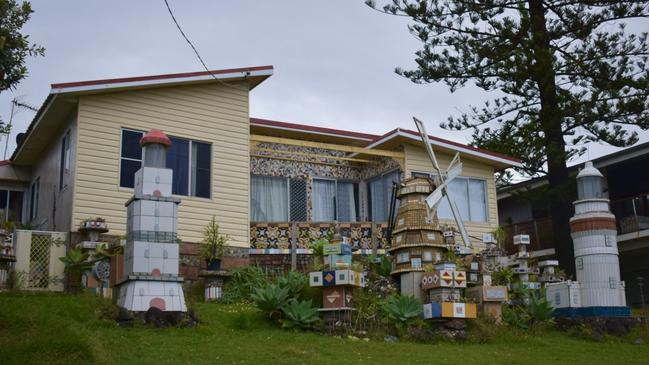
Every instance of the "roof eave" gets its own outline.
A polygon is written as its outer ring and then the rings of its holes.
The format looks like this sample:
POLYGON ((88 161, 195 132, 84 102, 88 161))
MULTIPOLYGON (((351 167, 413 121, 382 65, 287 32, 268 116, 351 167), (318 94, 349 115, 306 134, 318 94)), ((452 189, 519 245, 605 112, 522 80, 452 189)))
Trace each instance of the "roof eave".
POLYGON ((51 94, 91 93, 115 91, 125 89, 154 87, 158 87, 215 81, 237 80, 256 79, 257 82, 251 85, 251 89, 259 84, 274 73, 271 67, 257 70, 252 69, 250 70, 243 69, 226 73, 214 73, 164 78, 142 79, 121 79, 124 81, 119 81, 107 80, 103 83, 97 83, 91 82, 84 84, 83 82, 62 84, 52 84, 51 94))
MULTIPOLYGON (((431 141, 431 145, 458 151, 459 152, 475 157, 492 161, 500 165, 504 165, 508 167, 524 167, 520 161, 516 161, 509 159, 482 152, 469 148, 459 146, 454 144, 448 143, 435 139, 431 141)), ((403 137, 415 141, 421 141, 418 137, 403 131, 398 128, 389 132, 374 142, 368 145, 366 148, 375 148, 388 141, 398 137, 403 137)))

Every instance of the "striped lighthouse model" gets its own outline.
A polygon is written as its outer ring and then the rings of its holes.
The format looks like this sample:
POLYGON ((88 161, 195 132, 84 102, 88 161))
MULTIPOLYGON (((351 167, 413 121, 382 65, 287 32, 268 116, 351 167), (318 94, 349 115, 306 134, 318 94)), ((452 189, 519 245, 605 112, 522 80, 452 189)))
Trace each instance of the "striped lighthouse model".
POLYGON ((548 300, 555 308, 555 316, 585 316, 624 317, 630 315, 630 310, 626 305, 624 282, 620 278, 620 273, 617 242, 617 233, 615 216, 610 212, 608 199, 603 197, 603 174, 593 166, 592 162, 587 162, 577 176, 578 200, 574 202, 575 214, 570 221, 572 241, 573 239, 577 282, 570 281, 548 284, 546 293, 548 300))
POLYGON ((173 170, 166 168, 166 152, 171 142, 164 132, 153 129, 143 136, 139 143, 143 151, 143 166, 135 174, 134 196, 126 202, 127 212, 127 240, 125 250, 124 276, 119 285, 118 305, 130 311, 142 312, 154 307, 164 311, 186 312, 186 306, 182 286, 183 278, 178 276, 179 262, 179 246, 176 236, 179 198, 172 197, 173 170))

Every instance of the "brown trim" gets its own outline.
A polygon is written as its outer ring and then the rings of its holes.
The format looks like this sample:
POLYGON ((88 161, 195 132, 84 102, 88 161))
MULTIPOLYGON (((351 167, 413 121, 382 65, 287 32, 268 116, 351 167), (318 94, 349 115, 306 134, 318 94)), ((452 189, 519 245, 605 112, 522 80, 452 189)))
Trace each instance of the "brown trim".
POLYGON ((595 217, 591 218, 586 218, 582 219, 574 220, 570 222, 571 232, 574 233, 586 231, 597 230, 617 230, 615 218, 603 217, 595 217))
POLYGON ((239 68, 216 70, 182 73, 166 74, 120 78, 93 80, 73 82, 63 83, 57 83, 51 84, 51 89, 57 89, 75 87, 119 83, 158 80, 180 78, 194 77, 223 74, 241 72, 246 72, 266 70, 273 70, 273 66, 268 65, 266 66, 262 66, 239 68))
POLYGON ((250 123, 261 126, 265 126, 289 129, 298 131, 324 133, 359 139, 367 140, 370 142, 380 137, 377 135, 343 130, 300 124, 256 118, 250 118, 250 123))

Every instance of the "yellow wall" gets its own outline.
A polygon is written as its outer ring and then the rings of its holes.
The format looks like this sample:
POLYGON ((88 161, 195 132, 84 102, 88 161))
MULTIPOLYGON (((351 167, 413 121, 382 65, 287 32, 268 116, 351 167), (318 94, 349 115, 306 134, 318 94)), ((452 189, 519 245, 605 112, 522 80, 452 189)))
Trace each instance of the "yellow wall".
MULTIPOLYGON (((475 237, 470 239, 475 247, 482 247, 482 234, 490 232, 498 227, 497 198, 494 177, 494 169, 490 166, 467 158, 461 154, 460 157, 463 164, 463 170, 460 176, 476 178, 482 179, 486 181, 487 193, 487 208, 488 223, 468 222, 464 223, 470 235, 475 237)), ((424 148, 407 144, 405 144, 404 149, 406 156, 405 166, 406 172, 406 177, 410 177, 411 171, 420 172, 432 172, 432 164, 424 148)), ((438 152, 436 150, 436 155, 441 168, 446 169, 453 156, 449 154, 438 152)), ((454 221, 439 220, 442 222, 447 222, 454 225, 454 221)))
POLYGON ((198 242, 202 239, 203 229, 214 214, 223 232, 232 238, 229 245, 249 248, 249 131, 248 84, 241 82, 231 86, 213 85, 192 85, 119 92, 79 97, 76 185, 74 193, 73 225, 77 225, 83 219, 98 215, 107 219, 111 234, 124 234, 126 227, 126 209, 124 204, 132 195, 132 189, 119 188, 119 172, 121 127, 146 131, 152 128, 161 129, 172 136, 212 143, 212 199, 181 196, 182 201, 179 210, 178 235, 184 242, 198 242))

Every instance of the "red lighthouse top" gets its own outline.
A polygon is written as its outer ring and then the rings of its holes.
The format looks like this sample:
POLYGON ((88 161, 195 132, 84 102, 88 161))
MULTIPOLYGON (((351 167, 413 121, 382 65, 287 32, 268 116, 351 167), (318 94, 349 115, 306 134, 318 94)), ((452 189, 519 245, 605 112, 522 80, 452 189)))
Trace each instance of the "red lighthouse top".
POLYGON ((168 147, 171 145, 171 141, 168 137, 162 130, 156 129, 152 129, 142 137, 139 142, 140 146, 145 146, 143 145, 155 143, 165 145, 163 146, 168 147))

